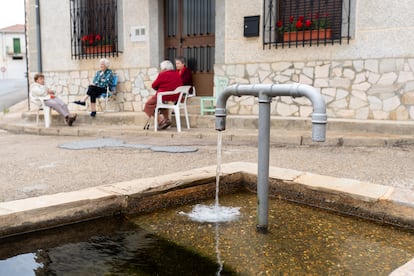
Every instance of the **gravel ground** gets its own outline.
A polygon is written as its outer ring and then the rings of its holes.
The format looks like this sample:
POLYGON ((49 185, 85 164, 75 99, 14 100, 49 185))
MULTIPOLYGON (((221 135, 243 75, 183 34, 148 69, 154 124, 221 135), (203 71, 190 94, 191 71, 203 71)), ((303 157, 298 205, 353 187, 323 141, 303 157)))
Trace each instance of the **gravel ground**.
MULTIPOLYGON (((7 201, 48 194, 71 191, 100 185, 165 174, 207 166, 215 165, 217 161, 217 142, 213 139, 169 139, 158 137, 121 136, 112 138, 121 140, 137 147, 115 147, 76 149, 66 149, 58 146, 75 142, 88 144, 97 137, 79 137, 41 136, 25 134, 14 134, 0 130, 0 201, 7 201), (198 149, 194 152, 178 153, 152 151, 148 146, 178 146, 185 149, 198 149)), ((350 178, 414 190, 414 146, 394 147, 339 147, 317 146, 287 146, 283 147, 271 147, 270 164, 275 166, 343 178, 350 178)), ((241 161, 257 163, 257 144, 227 142, 223 145, 222 156, 222 163, 241 161)))

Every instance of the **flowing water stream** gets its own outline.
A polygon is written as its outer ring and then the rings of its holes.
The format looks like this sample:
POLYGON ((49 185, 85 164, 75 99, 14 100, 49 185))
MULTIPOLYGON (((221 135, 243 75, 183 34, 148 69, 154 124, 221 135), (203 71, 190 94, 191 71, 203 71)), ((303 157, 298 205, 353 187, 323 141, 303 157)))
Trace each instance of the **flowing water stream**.
POLYGON ((222 174, 221 170, 222 156, 222 133, 218 131, 217 140, 217 156, 216 179, 216 186, 215 201, 214 205, 207 205, 199 204, 195 205, 191 212, 187 213, 183 212, 179 212, 179 214, 187 216, 194 221, 202 223, 215 223, 215 247, 216 257, 218 265, 218 269, 216 275, 221 275, 223 268, 223 263, 221 259, 219 244, 219 223, 232 221, 237 219, 240 215, 239 207, 228 207, 220 205, 219 200, 220 178, 222 174))
POLYGON ((235 220, 240 216, 239 207, 229 207, 220 205, 219 200, 220 177, 222 173, 221 170, 222 144, 222 136, 221 132, 218 132, 217 145, 217 156, 216 179, 216 189, 215 200, 214 204, 209 205, 199 204, 195 205, 191 212, 188 213, 180 212, 181 215, 186 215, 191 219, 195 221, 202 222, 227 222, 235 220))

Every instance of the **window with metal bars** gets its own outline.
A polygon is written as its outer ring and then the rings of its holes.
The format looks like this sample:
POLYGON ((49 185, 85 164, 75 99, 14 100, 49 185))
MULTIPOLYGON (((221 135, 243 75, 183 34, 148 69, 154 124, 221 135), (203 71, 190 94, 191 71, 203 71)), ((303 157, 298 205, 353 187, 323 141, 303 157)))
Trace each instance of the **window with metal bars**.
POLYGON ((117 0, 70 0, 71 22, 71 48, 72 58, 79 59, 98 58, 116 56, 118 55, 118 39, 117 16, 117 0))
POLYGON ((341 43, 345 40, 349 43, 350 36, 351 0, 264 0, 264 6, 263 42, 263 46, 276 47, 284 47, 315 46, 341 43))

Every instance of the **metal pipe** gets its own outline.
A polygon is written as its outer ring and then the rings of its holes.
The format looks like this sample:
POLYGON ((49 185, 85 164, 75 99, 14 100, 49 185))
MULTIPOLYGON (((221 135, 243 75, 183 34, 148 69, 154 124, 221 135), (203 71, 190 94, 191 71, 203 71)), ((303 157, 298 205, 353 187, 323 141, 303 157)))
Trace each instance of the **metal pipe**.
POLYGON ((321 94, 314 88, 308 85, 296 83, 290 84, 264 84, 244 85, 236 84, 228 87, 217 97, 216 112, 216 130, 220 131, 225 130, 226 118, 226 105, 227 99, 231 96, 238 96, 249 95, 258 97, 259 91, 272 97, 281 96, 290 96, 294 98, 304 96, 308 98, 312 103, 313 107, 312 122, 313 123, 312 136, 313 141, 318 141, 322 142, 325 141, 326 125, 327 119, 325 102, 321 94))
POLYGON ((41 37, 41 28, 40 9, 40 5, 39 0, 36 0, 35 3, 35 7, 36 11, 35 16, 36 14, 36 38, 37 58, 37 70, 40 74, 42 71, 42 56, 41 37))
POLYGON ((270 150, 269 152, 270 140, 270 106, 272 98, 264 93, 259 93, 259 120, 258 149, 258 166, 257 183, 261 183, 257 185, 257 196, 258 200, 257 205, 257 220, 256 229, 260 232, 267 233, 268 217, 268 200, 269 186, 268 182, 269 170, 269 158, 270 150))
POLYGON ((25 75, 26 79, 27 95, 28 110, 30 111, 31 110, 30 101, 30 81, 29 76, 30 78, 29 71, 29 67, 30 69, 29 62, 29 55, 28 36, 28 21, 27 16, 28 18, 27 12, 28 8, 27 3, 27 1, 24 1, 25 19, 25 50, 26 66, 26 70, 25 75))
POLYGON ((313 106, 312 121, 312 141, 325 142, 327 117, 325 102, 322 96, 317 90, 310 86, 297 83, 291 84, 264 84, 244 85, 236 84, 228 87, 217 97, 216 110, 215 114, 216 118, 215 126, 217 131, 223 131, 226 127, 226 105, 227 101, 230 96, 254 96, 259 98, 259 116, 258 159, 257 194, 258 198, 257 215, 257 230, 261 232, 267 232, 268 224, 268 193, 269 187, 268 183, 269 171, 270 121, 270 107, 271 99, 276 96, 307 97, 311 101, 313 106))

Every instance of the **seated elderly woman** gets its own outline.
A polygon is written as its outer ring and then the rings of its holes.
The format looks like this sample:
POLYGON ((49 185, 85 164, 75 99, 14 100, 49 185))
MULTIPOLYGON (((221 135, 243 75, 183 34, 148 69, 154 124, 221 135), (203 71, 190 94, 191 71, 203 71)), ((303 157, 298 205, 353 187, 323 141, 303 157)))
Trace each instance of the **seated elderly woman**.
MULTIPOLYGON (((186 65, 186 61, 185 57, 181 56, 176 58, 175 59, 176 71, 182 79, 183 85, 188 85, 193 86, 192 76, 192 72, 186 65)), ((192 95, 193 93, 193 87, 191 87, 189 91, 189 95, 192 95)))
POLYGON ((40 101, 44 101, 45 105, 55 110, 65 118, 65 121, 68 126, 72 126, 73 122, 76 120, 77 114, 75 113, 71 114, 66 103, 55 95, 55 92, 45 86, 45 76, 41 73, 39 73, 34 75, 34 82, 30 88, 30 96, 36 100, 36 105, 40 101))
POLYGON ((92 84, 88 86, 87 92, 84 98, 80 100, 73 102, 76 104, 85 106, 87 98, 90 97, 91 105, 91 112, 90 116, 95 118, 96 114, 96 99, 102 94, 106 93, 106 89, 111 85, 113 81, 113 77, 112 70, 109 69, 110 64, 109 60, 104 58, 100 60, 100 69, 95 74, 92 84))
MULTIPOLYGON (((144 111, 148 117, 147 123, 144 127, 144 129, 148 129, 150 120, 152 116, 158 116, 154 114, 156 108, 157 98, 157 93, 161 92, 170 91, 174 91, 178 87, 182 85, 182 81, 179 75, 175 71, 173 64, 169 60, 165 60, 160 63, 160 73, 154 81, 151 87, 157 92, 146 103, 144 107, 144 111)), ((171 124, 169 117, 169 113, 167 109, 160 109, 160 115, 157 119, 159 123, 159 130, 168 128, 171 124)), ((177 94, 175 95, 169 95, 163 96, 162 100, 166 102, 170 101, 177 102, 179 95, 177 94)))

